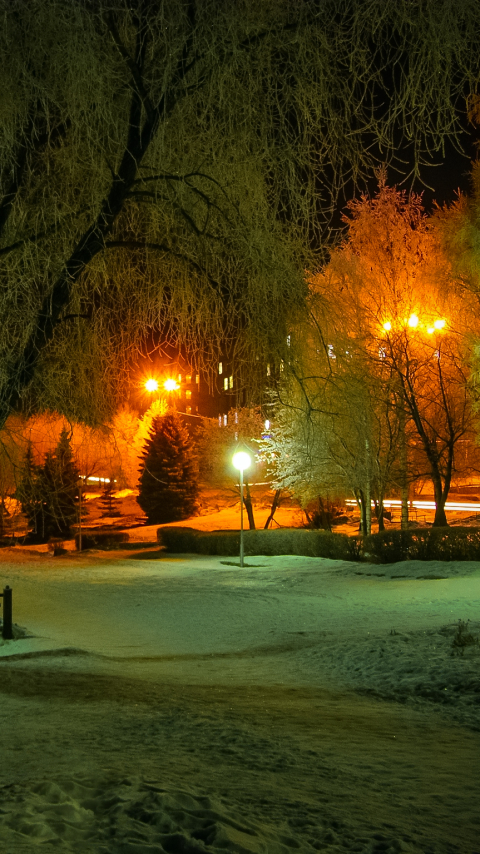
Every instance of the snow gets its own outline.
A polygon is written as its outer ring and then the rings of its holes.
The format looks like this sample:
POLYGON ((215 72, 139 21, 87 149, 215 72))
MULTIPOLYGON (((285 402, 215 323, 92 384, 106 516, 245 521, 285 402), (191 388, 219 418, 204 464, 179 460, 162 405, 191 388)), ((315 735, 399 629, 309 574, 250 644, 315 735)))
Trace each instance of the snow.
MULTIPOLYGON (((473 641, 480 633, 480 563, 410 563, 381 566, 291 556, 247 558, 243 570, 228 558, 168 554, 156 547, 141 548, 154 540, 155 527, 129 532, 139 548, 112 552, 91 551, 52 557, 43 546, 0 550, 0 587, 12 586, 14 620, 30 634, 0 646, 0 789, 0 841, 3 852, 186 853, 286 854, 295 851, 439 854, 480 852, 479 789, 480 727, 480 647, 475 643, 454 647, 460 619, 473 641)), ((195 525, 216 528, 219 520, 208 516, 195 520, 195 525)))

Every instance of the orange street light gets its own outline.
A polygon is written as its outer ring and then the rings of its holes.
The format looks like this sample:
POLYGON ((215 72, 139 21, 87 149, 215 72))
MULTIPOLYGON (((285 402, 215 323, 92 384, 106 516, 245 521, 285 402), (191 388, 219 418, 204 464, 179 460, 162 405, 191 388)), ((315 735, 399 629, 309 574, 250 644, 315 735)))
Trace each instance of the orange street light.
POLYGON ((178 390, 179 387, 177 383, 174 379, 170 378, 169 378, 165 380, 163 384, 166 391, 171 392, 178 390))
POLYGON ((158 383, 155 379, 151 378, 145 382, 145 386, 146 390, 150 392, 154 392, 158 390, 158 383))
POLYGON ((419 323, 419 319, 417 315, 413 314, 409 317, 408 321, 408 325, 412 328, 416 328, 417 327, 419 323))

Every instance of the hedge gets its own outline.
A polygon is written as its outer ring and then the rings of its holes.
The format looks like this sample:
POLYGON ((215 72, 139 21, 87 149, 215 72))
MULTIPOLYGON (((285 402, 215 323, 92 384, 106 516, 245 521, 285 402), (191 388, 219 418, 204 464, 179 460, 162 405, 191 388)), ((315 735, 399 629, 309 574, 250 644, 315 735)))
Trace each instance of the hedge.
MULTIPOLYGON (((290 529, 244 531, 244 555, 278 555, 287 554, 320 557, 342 560, 359 560, 359 538, 330 532, 294 528, 290 529)), ((157 529, 157 541, 172 553, 192 553, 229 556, 239 555, 240 543, 240 531, 230 531, 201 532, 191 528, 167 526, 157 529)))
POLYGON ((363 543, 363 550, 365 558, 371 558, 382 563, 393 563, 405 560, 438 560, 442 561, 463 560, 480 560, 480 527, 457 527, 404 529, 406 530, 391 529, 366 537, 363 543))
MULTIPOLYGON (((82 542, 82 551, 86 549, 93 548, 104 550, 109 550, 119 548, 122 543, 128 542, 129 536, 127 532, 111 531, 101 531, 91 532, 86 533, 82 532, 81 538, 82 542)), ((76 550, 79 550, 80 535, 77 532, 75 539, 76 550)))
MULTIPOLYGON (((337 560, 356 561, 366 560, 381 563, 393 563, 405 560, 480 560, 480 528, 468 527, 456 527, 436 528, 431 527, 401 530, 391 529, 366 537, 303 529, 285 529, 244 531, 244 555, 279 555, 286 554, 328 558, 337 560)), ((157 540, 168 551, 174 553, 192 553, 229 556, 239 556, 240 531, 226 531, 202 532, 192 528, 167 526, 157 529, 157 540)))

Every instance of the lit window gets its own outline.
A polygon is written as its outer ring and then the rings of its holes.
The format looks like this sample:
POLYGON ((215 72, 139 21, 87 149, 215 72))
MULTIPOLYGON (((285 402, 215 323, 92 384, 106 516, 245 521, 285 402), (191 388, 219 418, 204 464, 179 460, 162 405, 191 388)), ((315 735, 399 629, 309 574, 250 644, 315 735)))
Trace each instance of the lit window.
POLYGON ((219 362, 218 367, 218 372, 220 376, 223 372, 223 363, 221 362, 219 362))
POLYGON ((180 372, 178 375, 178 382, 181 382, 182 378, 182 376, 180 372))
POLYGON ((191 383, 192 379, 191 375, 186 375, 186 383, 189 384, 191 383))
POLYGON ((224 390, 228 390, 229 386, 229 382, 228 377, 225 377, 224 380, 224 390))
POLYGON ((191 399, 192 393, 190 390, 187 390, 186 393, 186 398, 187 400, 191 399))
POLYGON ((195 381, 198 386, 199 384, 199 374, 196 374, 195 377, 195 381))
POLYGON ((235 411, 234 418, 235 425, 236 424, 238 424, 238 411, 235 411))
POLYGON ((270 422, 267 418, 265 421, 265 429, 267 432, 270 428, 270 422))
POLYGON ((238 432, 235 432, 234 437, 235 435, 234 441, 237 442, 238 440, 238 432))
POLYGON ((282 359, 280 362, 280 372, 283 372, 284 368, 284 363, 282 359))
POLYGON ((270 364, 267 364, 267 366, 266 370, 267 376, 271 376, 271 368, 270 364))
POLYGON ((291 335, 288 335, 286 340, 287 346, 290 346, 291 344, 291 335))
POLYGON ((222 425, 222 416, 223 415, 219 414, 218 419, 218 423, 221 428, 222 425))
POLYGON ((223 425, 226 426, 227 426, 228 422, 228 418, 227 414, 224 414, 223 417, 223 425))
POLYGON ((186 409, 186 414, 190 414, 191 412, 191 406, 187 406, 186 409))
POLYGON ((231 374, 228 381, 229 385, 228 387, 231 389, 233 388, 233 377, 231 374))

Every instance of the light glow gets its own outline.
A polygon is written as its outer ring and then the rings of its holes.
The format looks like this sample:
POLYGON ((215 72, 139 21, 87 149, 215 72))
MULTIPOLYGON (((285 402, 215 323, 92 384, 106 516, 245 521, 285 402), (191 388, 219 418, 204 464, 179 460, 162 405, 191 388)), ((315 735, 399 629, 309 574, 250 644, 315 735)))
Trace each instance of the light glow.
POLYGON ((145 386, 146 390, 150 392, 154 392, 158 390, 158 383, 155 379, 151 378, 145 382, 145 386))
POLYGON ((419 320, 418 316, 414 314, 412 314, 409 318, 408 320, 408 324, 411 328, 415 328, 418 326, 419 320))
POLYGON ((178 390, 179 387, 176 381, 176 380, 170 378, 165 380, 164 385, 164 389, 169 392, 178 390))
POLYGON ((234 454, 232 460, 233 464, 239 471, 243 471, 251 465, 251 458, 249 454, 245 451, 239 451, 234 454))
MULTIPOLYGON (((480 513, 480 502, 475 502, 447 501, 445 504, 445 510, 461 512, 475 512, 480 513)), ((429 510, 436 510, 436 505, 434 501, 420 500, 415 499, 412 501, 408 500, 408 506, 418 509, 429 510)), ((402 504, 401 499, 384 499, 383 506, 387 508, 400 508, 402 504)), ((358 506, 354 499, 347 499, 346 502, 347 505, 355 508, 358 506)), ((374 503, 372 500, 372 507, 374 507, 374 503)))
POLYGON ((389 331, 391 331, 392 327, 392 325, 390 321, 388 321, 383 324, 383 329, 388 332, 389 331))
POLYGON ((434 328, 437 330, 443 329, 445 327, 446 323, 447 322, 443 319, 436 319, 434 323, 434 328))

